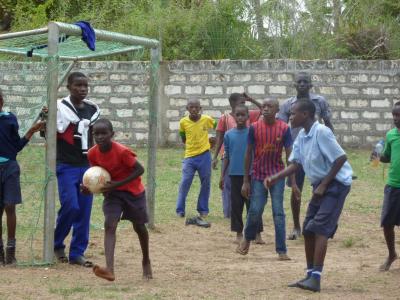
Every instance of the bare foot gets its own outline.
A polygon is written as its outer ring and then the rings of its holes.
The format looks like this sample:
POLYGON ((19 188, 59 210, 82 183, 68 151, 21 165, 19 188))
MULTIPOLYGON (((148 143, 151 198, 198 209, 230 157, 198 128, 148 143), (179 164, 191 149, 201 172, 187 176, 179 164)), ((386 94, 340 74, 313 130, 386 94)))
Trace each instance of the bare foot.
POLYGON ((237 233, 236 239, 232 242, 235 244, 238 244, 239 245, 243 238, 243 234, 241 233, 237 233))
POLYGON ((301 233, 301 230, 299 229, 294 228, 292 232, 288 237, 288 240, 296 240, 300 237, 301 233))
POLYGON ((114 281, 115 279, 114 273, 105 268, 103 268, 97 265, 94 265, 93 270, 94 274, 99 277, 105 279, 109 281, 114 281))
POLYGON ((256 234, 256 239, 255 237, 254 243, 260 245, 266 244, 266 243, 262 238, 260 233, 256 234))
POLYGON ((398 258, 397 253, 394 257, 390 257, 390 255, 386 260, 379 268, 380 271, 388 271, 390 268, 392 263, 398 258))
POLYGON ((285 253, 279 253, 278 256, 278 260, 282 261, 286 261, 291 260, 289 256, 285 253))
POLYGON ((239 245, 236 250, 236 252, 242 255, 247 255, 248 252, 250 247, 250 241, 248 241, 245 239, 243 239, 239 245))
POLYGON ((153 278, 151 264, 149 260, 148 262, 144 262, 142 263, 143 273, 143 279, 144 279, 148 280, 153 278))

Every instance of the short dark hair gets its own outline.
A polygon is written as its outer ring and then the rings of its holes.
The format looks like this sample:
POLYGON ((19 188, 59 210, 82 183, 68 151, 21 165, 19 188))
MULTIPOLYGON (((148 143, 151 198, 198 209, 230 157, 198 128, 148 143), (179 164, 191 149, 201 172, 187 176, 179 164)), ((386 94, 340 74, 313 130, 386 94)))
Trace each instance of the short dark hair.
POLYGON ((303 112, 309 112, 311 118, 314 118, 315 116, 316 108, 313 102, 309 100, 301 100, 296 102, 297 108, 299 110, 303 112))
POLYGON ((244 95, 240 93, 232 93, 229 97, 228 99, 231 106, 233 104, 231 103, 237 102, 240 98, 244 98, 244 95))
POLYGON ((110 120, 105 118, 101 118, 99 119, 95 122, 94 126, 101 124, 106 126, 110 131, 113 131, 113 126, 110 120))
POLYGON ((69 85, 73 83, 73 81, 77 78, 87 78, 87 76, 81 72, 72 72, 68 77, 67 82, 69 85))
POLYGON ((298 72, 295 76, 295 80, 297 81, 298 77, 302 76, 306 77, 309 80, 310 84, 312 80, 311 75, 310 73, 303 71, 298 72))
MULTIPOLYGON (((394 106, 400 106, 400 101, 399 101, 395 103, 394 102, 394 106)), ((1 94, 1 89, 0 91, 0 96, 1 94)))
POLYGON ((247 106, 243 104, 240 104, 236 106, 234 111, 236 112, 237 109, 243 109, 245 110, 247 114, 249 114, 249 110, 247 106))

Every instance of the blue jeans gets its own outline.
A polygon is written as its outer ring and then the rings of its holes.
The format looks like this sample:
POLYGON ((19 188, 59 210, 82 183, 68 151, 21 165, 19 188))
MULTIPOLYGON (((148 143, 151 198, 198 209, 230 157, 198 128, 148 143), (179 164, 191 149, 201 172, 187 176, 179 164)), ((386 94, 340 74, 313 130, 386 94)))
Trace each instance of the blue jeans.
MULTIPOLYGON (((251 185, 250 207, 248 212, 244 235, 246 240, 254 240, 258 232, 259 224, 267 201, 268 191, 264 186, 262 181, 256 180, 252 180, 251 185)), ((273 217, 275 230, 275 235, 276 253, 287 253, 286 243, 285 216, 283 205, 283 200, 285 184, 285 180, 283 178, 270 188, 269 192, 271 196, 273 217)))
POLYGON ((182 177, 179 189, 178 197, 176 205, 176 213, 181 214, 185 214, 185 206, 186 198, 193 180, 196 171, 198 172, 200 179, 201 183, 201 187, 200 192, 198 198, 197 207, 197 211, 201 214, 209 214, 209 207, 208 207, 210 192, 211 170, 211 154, 209 150, 199 155, 192 157, 185 158, 183 161, 182 170, 182 177))
MULTIPOLYGON (((231 216, 231 182, 228 170, 225 172, 224 181, 224 186, 222 192, 222 199, 223 213, 225 218, 230 218, 231 216)), ((221 161, 221 173, 223 169, 223 158, 221 161)))
POLYGON ((76 260, 79 256, 83 256, 88 245, 89 237, 90 218, 92 205, 93 196, 80 193, 80 186, 84 172, 89 168, 87 167, 78 167, 65 164, 57 164, 56 169, 58 184, 59 197, 61 204, 58 214, 56 224, 54 242, 54 249, 65 249, 64 240, 72 229, 72 237, 70 246, 69 259, 72 260, 76 260))

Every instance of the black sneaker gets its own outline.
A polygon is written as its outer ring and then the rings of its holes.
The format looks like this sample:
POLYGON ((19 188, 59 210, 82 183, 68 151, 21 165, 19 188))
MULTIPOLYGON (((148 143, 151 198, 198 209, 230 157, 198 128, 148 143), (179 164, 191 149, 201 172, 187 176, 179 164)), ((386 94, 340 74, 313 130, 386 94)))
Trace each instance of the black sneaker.
POLYGON ((8 265, 16 265, 17 261, 15 257, 15 254, 16 250, 15 246, 8 246, 6 247, 6 251, 5 264, 8 265))
POLYGON ((311 277, 301 282, 298 282, 297 286, 302 289, 309 290, 315 292, 320 292, 320 280, 312 276, 311 277))
POLYGON ((298 287, 298 284, 308 279, 310 277, 306 277, 298 281, 288 284, 288 287, 298 287))

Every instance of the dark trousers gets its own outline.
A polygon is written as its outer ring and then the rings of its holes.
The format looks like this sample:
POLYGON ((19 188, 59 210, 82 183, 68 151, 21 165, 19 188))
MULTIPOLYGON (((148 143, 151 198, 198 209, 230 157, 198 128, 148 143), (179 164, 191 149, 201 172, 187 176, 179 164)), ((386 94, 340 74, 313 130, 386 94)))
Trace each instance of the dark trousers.
MULTIPOLYGON (((246 207, 246 212, 248 212, 250 204, 250 200, 245 198, 241 194, 241 190, 243 183, 243 176, 229 176, 231 181, 231 231, 239 233, 242 233, 244 228, 243 219, 243 211, 245 205, 246 207)), ((258 232, 263 232, 263 222, 261 217, 258 232)))

